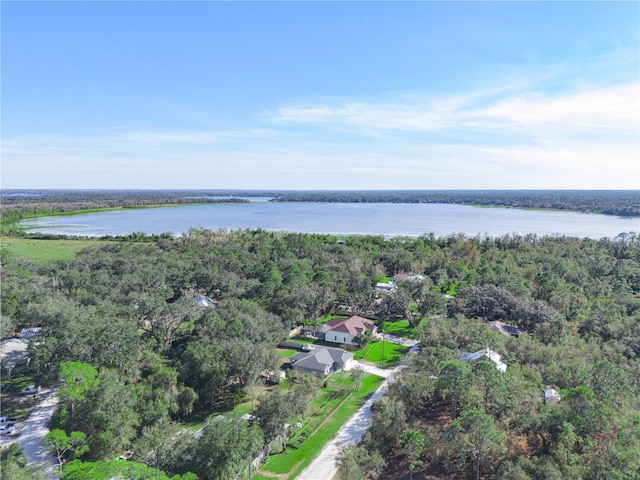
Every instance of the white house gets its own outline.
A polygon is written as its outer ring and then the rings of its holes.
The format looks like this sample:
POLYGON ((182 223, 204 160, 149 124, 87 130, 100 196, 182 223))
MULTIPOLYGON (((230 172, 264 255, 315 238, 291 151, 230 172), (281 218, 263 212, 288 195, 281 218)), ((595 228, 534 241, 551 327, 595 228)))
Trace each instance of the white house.
POLYGON ((503 362, 501 360, 501 355, 495 352, 488 347, 479 351, 470 353, 468 352, 464 352, 461 358, 462 361, 469 362, 481 360, 485 357, 487 358, 495 364, 497 369, 502 372, 506 372, 508 366, 503 362))
POLYGON ((375 325, 372 321, 362 317, 357 316, 353 316, 348 318, 335 318, 323 324, 318 333, 319 338, 326 341, 341 344, 354 344, 354 338, 368 331, 375 335, 377 329, 375 325))

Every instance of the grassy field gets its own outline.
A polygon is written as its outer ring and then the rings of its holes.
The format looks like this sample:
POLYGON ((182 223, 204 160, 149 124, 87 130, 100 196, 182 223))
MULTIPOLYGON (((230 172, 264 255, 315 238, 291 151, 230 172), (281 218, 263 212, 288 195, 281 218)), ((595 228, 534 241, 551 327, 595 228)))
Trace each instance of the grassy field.
POLYGON ((357 360, 364 360, 373 363, 382 368, 388 368, 397 366, 405 355, 409 352, 409 347, 403 346, 388 342, 379 341, 370 343, 363 349, 354 352, 354 358, 357 360))
POLYGON ((394 335, 406 338, 413 338, 414 328, 410 326, 408 320, 402 320, 398 321, 388 321, 384 322, 384 332, 394 335))
POLYGON ((328 378, 328 387, 323 389, 323 394, 314 399, 302 430, 292 437, 285 452, 270 456, 266 463, 261 468, 263 474, 259 473, 254 476, 253 480, 262 480, 271 479, 275 477, 283 479, 293 479, 298 475, 308 466, 321 450, 337 433, 342 426, 362 405, 366 400, 378 387, 384 379, 373 375, 362 375, 360 389, 356 392, 353 388, 353 383, 350 372, 341 372, 328 378))
POLYGON ((89 246, 96 245, 103 245, 107 242, 96 240, 43 240, 3 237, 0 241, 0 245, 3 251, 9 252, 29 259, 42 264, 53 262, 60 260, 69 260, 74 258, 78 252, 89 246))

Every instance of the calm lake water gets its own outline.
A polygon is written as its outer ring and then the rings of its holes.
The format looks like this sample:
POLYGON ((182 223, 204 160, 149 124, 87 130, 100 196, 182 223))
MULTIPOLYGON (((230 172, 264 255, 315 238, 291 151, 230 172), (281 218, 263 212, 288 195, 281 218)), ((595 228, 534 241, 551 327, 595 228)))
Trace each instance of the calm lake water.
POLYGON ((356 203, 284 203, 257 202, 243 204, 190 205, 186 206, 114 211, 67 216, 43 217, 20 222, 28 231, 83 236, 123 235, 135 232, 184 234, 192 227, 232 230, 250 228, 261 228, 274 231, 339 234, 381 234, 387 236, 416 236, 432 233, 439 236, 461 233, 471 236, 479 235, 496 236, 512 234, 562 235, 593 238, 614 237, 623 232, 640 232, 640 220, 592 214, 479 207, 443 204, 356 203))

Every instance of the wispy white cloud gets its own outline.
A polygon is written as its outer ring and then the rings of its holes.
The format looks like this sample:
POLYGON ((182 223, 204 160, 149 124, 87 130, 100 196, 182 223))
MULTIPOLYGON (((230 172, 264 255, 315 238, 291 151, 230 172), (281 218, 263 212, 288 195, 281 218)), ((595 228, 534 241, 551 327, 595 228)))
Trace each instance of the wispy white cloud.
POLYGON ((389 130, 424 131, 471 128, 478 130, 513 129, 521 131, 523 127, 560 126, 574 132, 580 129, 606 129, 620 131, 637 130, 640 120, 640 89, 638 84, 630 83, 602 88, 594 88, 553 95, 543 93, 511 94, 495 100, 495 93, 482 92, 475 94, 402 103, 364 102, 345 102, 334 104, 293 105, 278 109, 271 118, 275 124, 302 124, 333 127, 348 126, 378 131, 389 130))
POLYGON ((640 90, 635 82, 600 87, 585 87, 562 93, 550 93, 522 84, 508 84, 503 87, 435 98, 415 94, 378 101, 362 100, 312 102, 281 107, 265 120, 233 130, 181 131, 136 130, 83 137, 59 135, 32 135, 6 138, 2 140, 3 177, 11 179, 11 186, 51 186, 50 180, 65 172, 73 172, 73 180, 52 186, 96 188, 106 185, 128 189, 146 185, 161 188, 552 188, 640 188, 640 90))

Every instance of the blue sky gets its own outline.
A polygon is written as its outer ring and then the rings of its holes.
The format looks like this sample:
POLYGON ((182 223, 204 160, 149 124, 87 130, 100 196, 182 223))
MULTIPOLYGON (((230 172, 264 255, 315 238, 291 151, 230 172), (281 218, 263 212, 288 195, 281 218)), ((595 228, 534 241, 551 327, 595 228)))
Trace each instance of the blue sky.
POLYGON ((640 185, 640 8, 639 2, 21 2, 1 2, 2 41, 2 188, 393 189, 639 189, 640 185))

